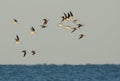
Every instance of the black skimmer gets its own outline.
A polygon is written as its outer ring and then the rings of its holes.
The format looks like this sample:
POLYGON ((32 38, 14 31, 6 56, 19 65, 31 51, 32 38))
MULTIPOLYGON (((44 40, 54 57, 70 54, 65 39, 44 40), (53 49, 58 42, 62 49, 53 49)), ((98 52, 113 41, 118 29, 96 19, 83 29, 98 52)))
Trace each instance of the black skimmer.
POLYGON ((71 28, 73 29, 72 32, 72 33, 78 29, 77 27, 73 27, 75 28, 71 28))
POLYGON ((68 20, 68 15, 67 17, 66 13, 64 13, 64 21, 67 20, 68 20))
POLYGON ((82 34, 78 35, 80 36, 79 39, 83 38, 85 36, 82 34))
POLYGON ((73 32, 77 30, 81 28, 80 27, 84 26, 81 24, 76 24, 79 26, 72 28, 70 29, 74 29, 71 31, 73 32))
POLYGON ((48 19, 43 19, 44 22, 43 23, 41 26, 41 28, 46 28, 48 26, 46 26, 48 22, 48 19))
POLYGON ((79 26, 77 28, 83 27, 83 25, 81 24, 76 24, 79 26))
POLYGON ((73 14, 70 10, 70 19, 73 19, 73 14))
POLYGON ((43 19, 44 23, 43 21, 43 25, 46 25, 48 23, 48 19, 43 19))
POLYGON ((18 20, 14 18, 13 21, 14 24, 18 24, 18 20))
POLYGON ((68 14, 68 18, 67 16, 68 20, 72 19, 70 18, 71 16, 69 12, 68 14))
POLYGON ((21 51, 24 53, 23 57, 25 57, 27 53, 26 50, 21 51))
POLYGON ((37 52, 33 50, 31 51, 32 55, 35 55, 37 52))
POLYGON ((16 35, 15 42, 16 40, 16 44, 20 44, 20 40, 18 35, 16 35))
POLYGON ((65 20, 65 17, 64 16, 60 17, 62 18, 61 23, 65 20))
POLYGON ((32 26, 31 28, 31 34, 35 34, 36 32, 34 28, 32 26))

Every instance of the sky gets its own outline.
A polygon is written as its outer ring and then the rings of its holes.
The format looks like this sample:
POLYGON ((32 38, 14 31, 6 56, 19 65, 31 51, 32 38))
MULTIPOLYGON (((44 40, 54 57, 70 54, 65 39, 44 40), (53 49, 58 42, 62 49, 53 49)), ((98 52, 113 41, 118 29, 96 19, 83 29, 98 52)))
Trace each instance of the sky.
POLYGON ((0 0, 0 54, 0 64, 90 64, 120 64, 120 42, 119 44, 120 38, 120 0, 0 0), (79 19, 81 24, 84 24, 83 28, 73 33, 71 33, 71 30, 67 30, 58 26, 59 21, 60 22, 64 12, 66 13, 70 11, 72 11, 73 14, 75 19, 79 19), (45 18, 49 19, 48 26, 47 28, 43 29, 39 26, 43 23, 42 19, 43 19, 45 18), (19 35, 20 39, 22 43, 21 45, 16 45, 15 40, 16 34, 19 35), (30 32, 30 28, 33 26, 36 30, 37 34, 35 35, 31 35, 30 32), (27 55, 23 59, 23 54, 21 51, 23 50, 27 50, 27 55), (86 36, 79 40, 78 39, 78 35, 82 33, 86 36), (13 18, 16 18, 18 20, 19 24, 13 24, 13 18), (31 50, 34 50, 38 52, 35 56, 31 54, 31 50))

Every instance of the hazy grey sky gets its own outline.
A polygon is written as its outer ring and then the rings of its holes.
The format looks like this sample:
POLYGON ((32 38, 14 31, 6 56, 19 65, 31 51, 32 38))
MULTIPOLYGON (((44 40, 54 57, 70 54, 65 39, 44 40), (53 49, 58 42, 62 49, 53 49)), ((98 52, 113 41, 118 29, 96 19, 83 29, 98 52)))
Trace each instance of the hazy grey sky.
POLYGON ((51 64, 83 64, 90 63, 94 64, 96 63, 100 64, 109 63, 113 63, 120 64, 120 0, 0 0, 0 54, 0 64, 44 64, 42 63, 51 64), (73 13, 75 18, 79 19, 81 23, 82 23, 86 26, 79 31, 77 31, 73 33, 70 31, 58 27, 58 23, 59 23, 64 12, 68 12, 70 11, 74 12, 73 13), (48 18, 49 20, 48 27, 45 29, 41 29, 40 27, 43 18, 48 18), (18 34, 23 44, 21 45, 16 45, 15 42, 15 38, 16 34, 18 34), (37 35, 32 36, 30 33, 30 27, 33 25, 37 32, 37 35), (29 51, 28 55, 24 58, 22 57, 23 55, 22 50, 24 50, 25 49, 29 51), (18 19, 19 23, 18 25, 13 24, 12 21, 13 17, 14 18, 18 19), (78 39, 78 35, 82 33, 86 35, 83 39, 79 40, 78 39), (30 52, 32 50, 37 50, 39 53, 33 56, 32 56, 30 52))

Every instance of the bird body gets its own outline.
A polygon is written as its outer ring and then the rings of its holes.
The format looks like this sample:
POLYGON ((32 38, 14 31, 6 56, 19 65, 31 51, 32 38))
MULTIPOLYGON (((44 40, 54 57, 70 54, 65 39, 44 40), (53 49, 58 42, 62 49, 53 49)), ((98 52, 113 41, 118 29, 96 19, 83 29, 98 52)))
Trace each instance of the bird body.
POLYGON ((43 19, 44 23, 43 21, 43 25, 46 25, 48 23, 48 19, 43 19))
POLYGON ((21 51, 24 53, 23 57, 25 57, 27 53, 26 50, 21 51))
POLYGON ((70 13, 68 13, 68 18, 67 16, 68 20, 71 20, 70 16, 71 18, 70 13))
POLYGON ((79 39, 83 38, 85 36, 82 34, 81 33, 79 39))
POLYGON ((60 17, 62 18, 61 23, 65 20, 65 17, 64 16, 60 17))
POLYGON ((76 24, 79 26, 76 28, 79 28, 83 26, 82 24, 76 24))
POLYGON ((14 17, 13 22, 14 24, 18 24, 17 18, 16 20, 14 17))
POLYGON ((33 50, 31 51, 32 55, 35 55, 37 52, 33 50))
POLYGON ((73 19, 73 14, 70 10, 70 19, 73 19))
POLYGON ((36 32, 34 28, 32 26, 31 28, 31 34, 36 34, 36 32))
POLYGON ((71 28, 73 29, 72 32, 72 33, 77 30, 77 27, 73 27, 75 28, 71 28))
POLYGON ((16 44, 20 44, 20 40, 18 35, 16 35, 15 42, 16 40, 16 44))

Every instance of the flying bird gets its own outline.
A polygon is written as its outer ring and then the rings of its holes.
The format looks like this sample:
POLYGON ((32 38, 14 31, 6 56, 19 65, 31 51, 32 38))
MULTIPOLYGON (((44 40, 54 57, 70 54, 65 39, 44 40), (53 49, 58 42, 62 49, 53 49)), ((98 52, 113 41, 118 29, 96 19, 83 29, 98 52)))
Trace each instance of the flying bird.
POLYGON ((82 24, 76 24, 79 26, 76 28, 79 28, 83 26, 82 24))
POLYGON ((82 34, 78 35, 80 36, 79 39, 83 38, 85 36, 82 34))
POLYGON ((44 23, 43 21, 43 25, 46 25, 48 23, 48 19, 43 19, 44 23))
POLYGON ((24 53, 23 57, 25 57, 27 53, 26 50, 21 51, 24 53))
POLYGON ((70 19, 73 19, 73 14, 70 10, 70 19))
POLYGON ((16 44, 20 44, 20 40, 18 35, 16 35, 15 42, 16 40, 16 44))
POLYGON ((60 17, 62 18, 61 23, 65 20, 65 17, 64 16, 60 17))
POLYGON ((73 29, 72 32, 76 31, 76 30, 80 29, 80 27, 84 26, 81 24, 77 24, 78 26, 71 29, 73 29))
POLYGON ((75 28, 71 28, 73 29, 71 33, 72 33, 78 29, 77 27, 73 27, 75 28))
POLYGON ((68 15, 67 17, 66 13, 64 13, 64 21, 67 20, 68 20, 68 15))
POLYGON ((18 20, 14 18, 13 21, 14 24, 18 24, 18 20))
POLYGON ((66 12, 65 14, 64 12, 64 17, 67 18, 66 12))
POLYGON ((36 32, 34 28, 32 26, 31 28, 31 34, 35 34, 36 32))
POLYGON ((71 18, 70 19, 71 16, 69 12, 67 17, 69 21, 71 18))
POLYGON ((31 51, 32 55, 35 55, 37 52, 33 50, 31 51))

